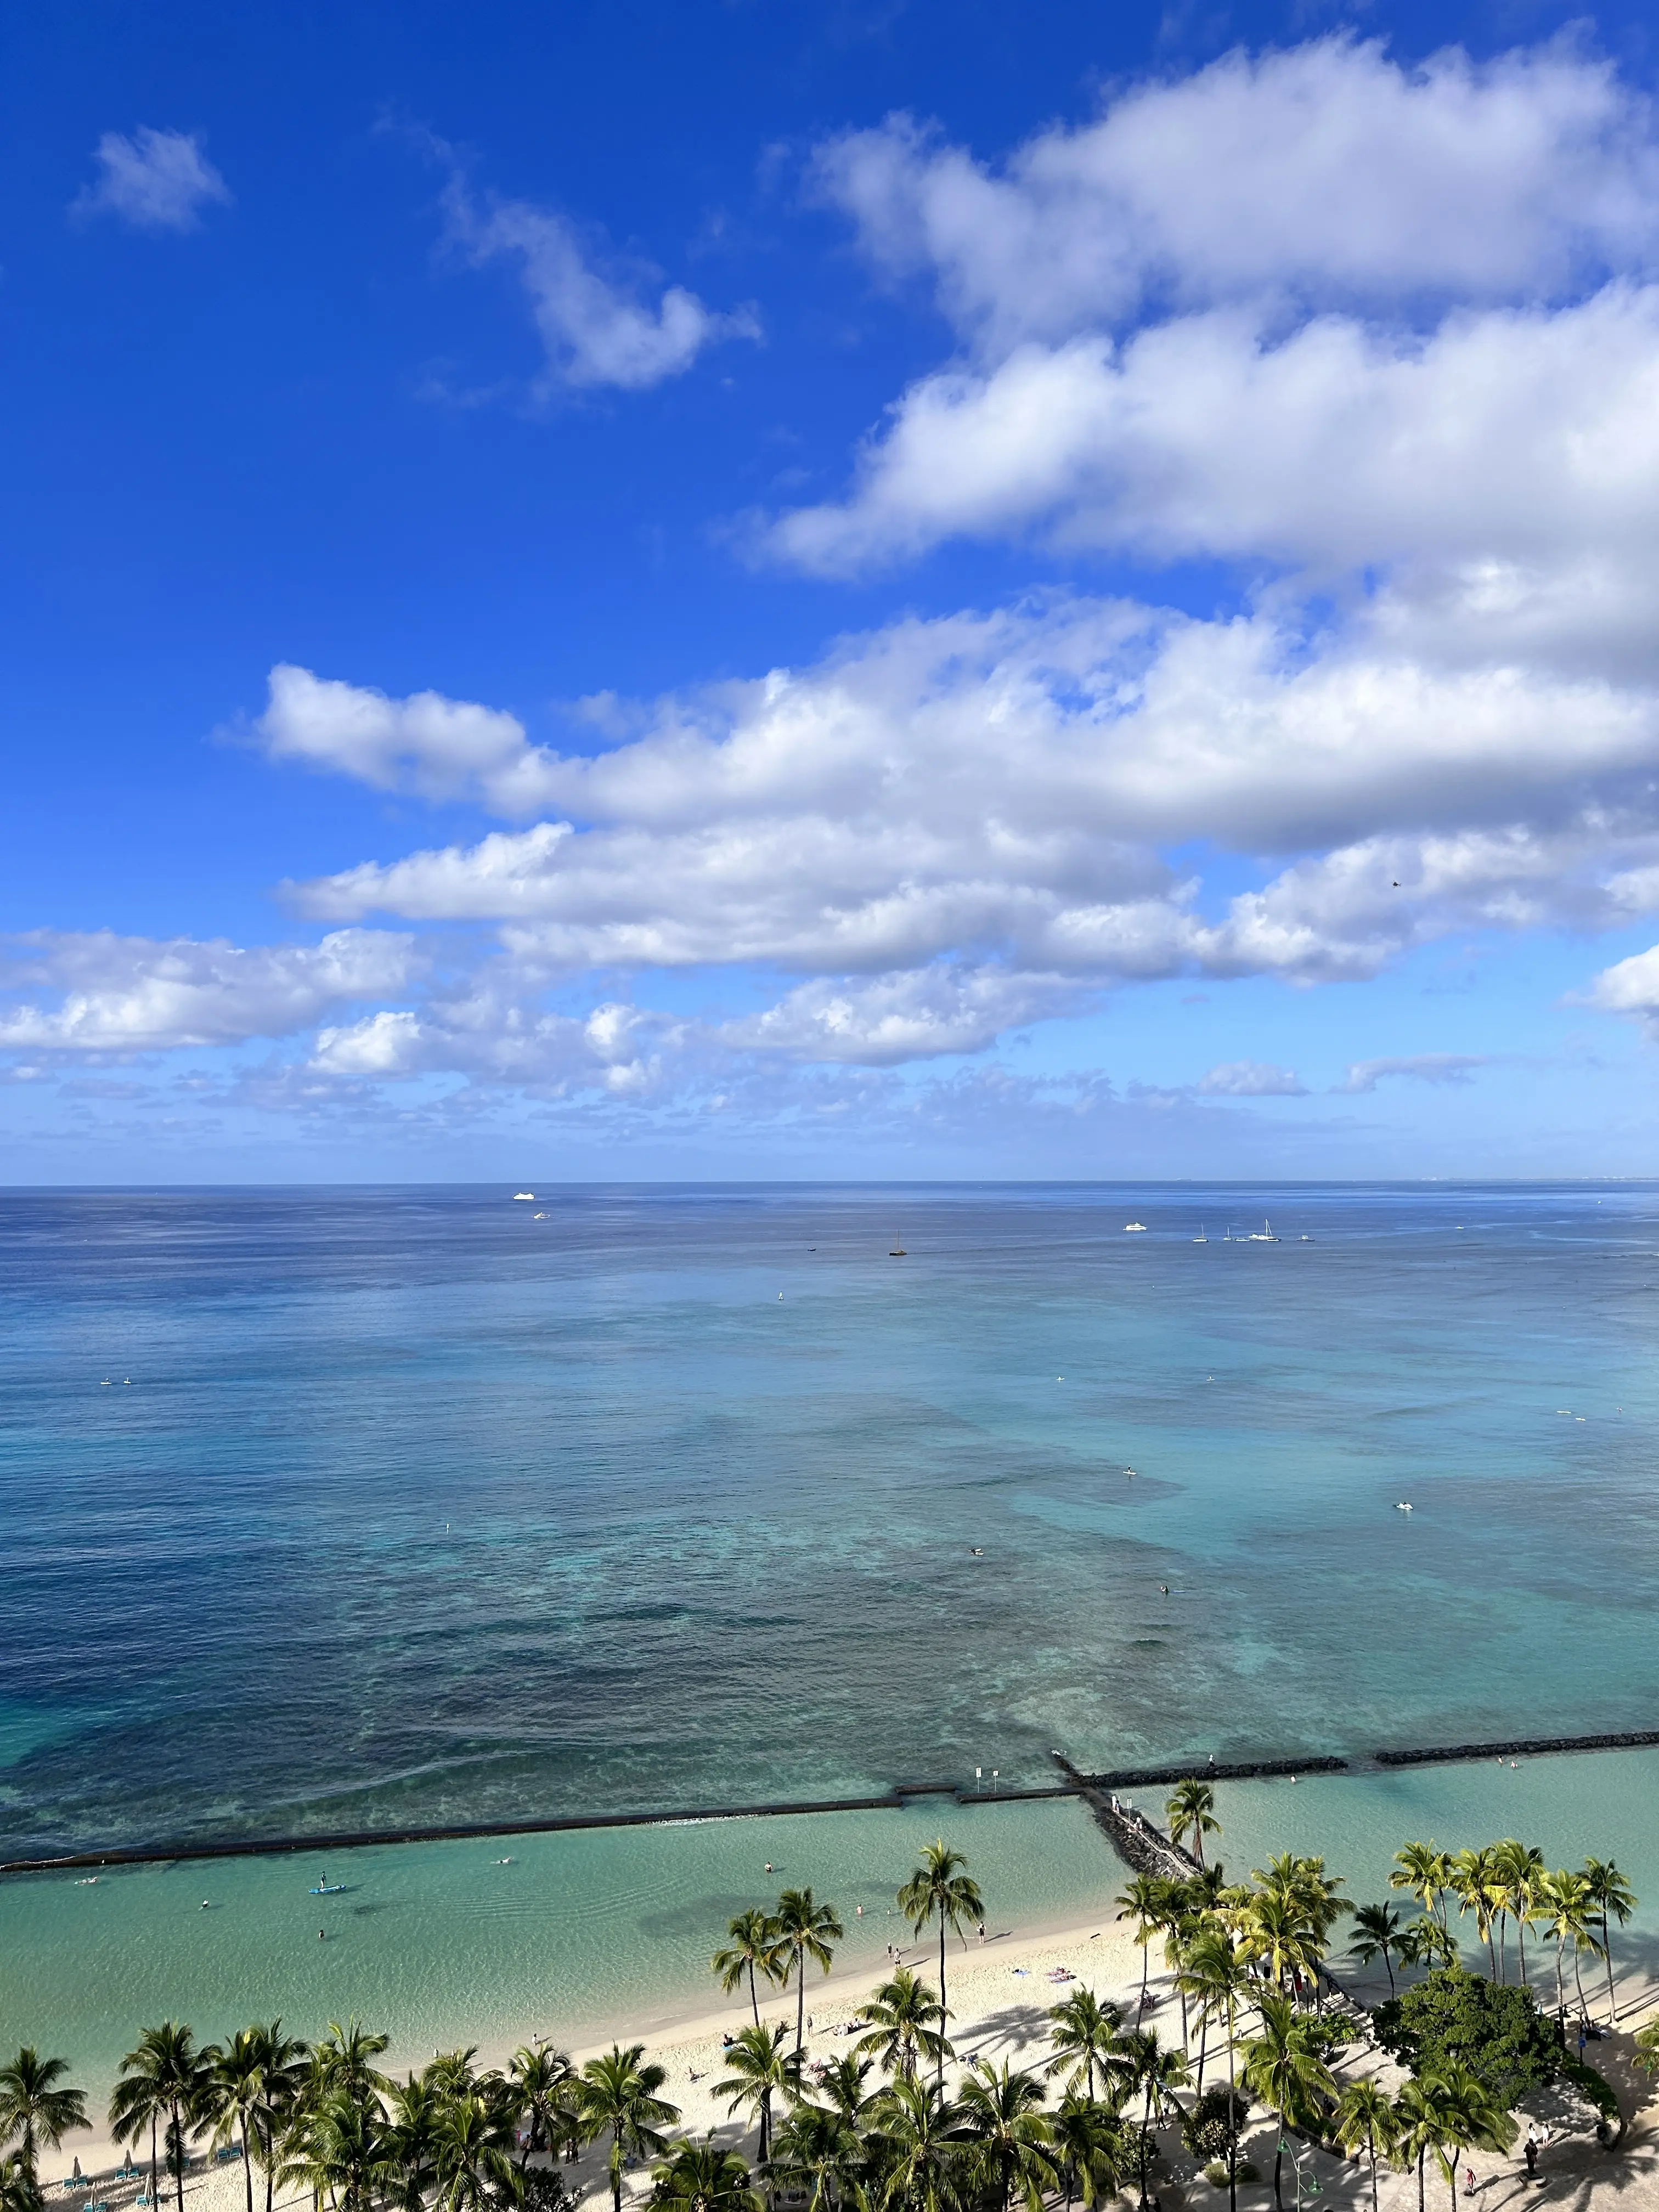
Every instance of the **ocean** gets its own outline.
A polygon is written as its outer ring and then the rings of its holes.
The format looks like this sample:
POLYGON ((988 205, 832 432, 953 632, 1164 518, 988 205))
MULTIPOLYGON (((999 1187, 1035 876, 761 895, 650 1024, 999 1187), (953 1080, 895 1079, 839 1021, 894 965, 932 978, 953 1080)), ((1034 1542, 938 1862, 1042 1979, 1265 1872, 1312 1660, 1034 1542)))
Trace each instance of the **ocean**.
MULTIPOLYGON (((1647 1188, 1091 1186, 615 1188, 392 1188, 0 1194, 0 1504, 6 1534, 0 1626, 0 1854, 857 1794, 919 1779, 1046 1784, 1056 1747, 1084 1765, 1309 1753, 1654 1725, 1659 1193, 1647 1188)), ((54 2000, 25 1961, 58 1911, 125 1895, 172 1922, 173 1875, 143 1872, 40 1905, 59 1876, 0 1883, 0 2035, 54 2000)), ((1120 1873, 1076 1807, 1006 1808, 1011 1869, 1036 1863, 1029 1835, 1062 1836, 1050 1909, 1115 1887, 1120 1873)), ((1434 1784, 1413 1778, 1400 1802, 1362 1782, 1256 1791, 1234 1806, 1329 1807, 1362 1858, 1434 1784)), ((613 1849, 547 1838, 550 1892, 579 1923, 605 1865, 736 1831, 652 1829, 613 1849)), ((734 1892, 726 1875, 665 1857, 635 1887, 677 1913, 734 1892)), ((566 1996, 599 2017, 598 1983, 627 1974, 595 1937, 566 1996)), ((305 1861, 256 1861, 235 1881, 285 1885, 303 1894, 305 1861)), ((212 1918, 192 1896, 180 1957, 206 1958, 212 1918)), ((866 1815, 872 1838, 939 1815, 866 1815)))

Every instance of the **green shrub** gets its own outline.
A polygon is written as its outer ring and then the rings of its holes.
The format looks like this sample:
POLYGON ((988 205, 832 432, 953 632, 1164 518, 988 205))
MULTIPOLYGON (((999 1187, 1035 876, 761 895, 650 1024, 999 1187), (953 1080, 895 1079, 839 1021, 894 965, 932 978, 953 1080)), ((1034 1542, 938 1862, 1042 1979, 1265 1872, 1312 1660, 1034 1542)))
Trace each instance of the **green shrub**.
POLYGON ((1207 2088, 1192 2108, 1182 2116, 1181 2129, 1183 2142, 1190 2154, 1201 2160, 1225 2160, 1230 2146, 1242 2136, 1249 2109, 1245 2097, 1231 2092, 1224 2083, 1207 2088))
MULTIPOLYGON (((1228 2186, 1228 2167, 1224 2160, 1215 2160, 1204 2168, 1206 2178, 1217 2188, 1225 2190, 1228 2186)), ((1237 2179, 1240 2185, 1254 2184, 1261 2179, 1260 2172, 1252 2161, 1246 2160, 1239 2162, 1237 2179)))
POLYGON ((1416 2075, 1435 2070, 1455 2060, 1468 2067, 1507 2111, 1529 2089, 1547 2082, 1561 2069, 1563 2057, 1555 2025, 1540 2014, 1529 1988, 1498 1985, 1460 1966, 1434 1969, 1423 1982, 1379 2008, 1372 2018, 1376 2041, 1416 2075))

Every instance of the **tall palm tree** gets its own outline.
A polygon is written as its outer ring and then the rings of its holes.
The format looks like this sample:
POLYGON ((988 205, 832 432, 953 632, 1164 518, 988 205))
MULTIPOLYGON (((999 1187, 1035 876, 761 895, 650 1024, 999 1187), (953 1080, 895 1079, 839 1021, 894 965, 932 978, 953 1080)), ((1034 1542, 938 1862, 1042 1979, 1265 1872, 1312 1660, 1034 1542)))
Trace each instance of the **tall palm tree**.
POLYGON ((0 2159, 0 2212, 40 2212, 41 2200, 36 2185, 27 2177, 19 2157, 10 2155, 0 2159))
POLYGON ((1396 1945, 1396 1953, 1403 1964, 1431 1966, 1455 1965, 1459 1957, 1456 1942, 1437 1918, 1424 1914, 1405 1924, 1396 1945))
POLYGON ((1599 1955, 1601 1947, 1590 1928, 1595 1911, 1589 1885, 1584 1875, 1561 1870, 1546 1875, 1537 1887, 1541 1922, 1557 1949, 1558 2014, 1565 2014, 1563 1974, 1565 1948, 1571 1941, 1574 1952, 1576 1984, 1581 2010, 1585 2008, 1578 1960, 1585 1950, 1599 1955))
POLYGON ((769 2172, 806 2195, 809 2212, 837 2212, 837 2207, 860 2204, 868 2162, 857 2126, 839 2105, 825 2107, 804 2100, 797 2103, 776 2131, 769 2172))
POLYGON ((1298 2014, 1287 1998, 1265 1991, 1258 2002, 1262 2033, 1244 2046, 1244 2080, 1251 2093, 1276 2113, 1280 2123, 1274 2166, 1275 2203, 1282 2203, 1282 2163, 1285 2130, 1312 2119, 1322 2099, 1335 2096, 1335 2084, 1316 2039, 1318 2023, 1298 2014))
MULTIPOLYGON (((1237 2006, 1249 1984, 1245 1963, 1225 1929, 1219 1927, 1206 1930, 1189 1947, 1184 1970, 1188 1981, 1188 1995, 1197 2000, 1206 2031, 1210 2018, 1225 2019, 1230 2100, 1239 2094, 1237 2075, 1237 2006)), ((1237 2139, 1232 2136, 1229 2158, 1230 2212, 1237 2212, 1237 2139)))
POLYGON ((1520 1980, 1524 1986, 1526 1980, 1524 1943, 1526 1928, 1536 1921, 1537 1883, 1546 1871, 1540 1850, 1509 1838, 1493 1846, 1493 1869, 1502 1900, 1500 1911, 1503 1917, 1513 1916, 1516 1923, 1520 1980))
POLYGON ((155 2142, 157 2123, 165 2118, 169 2168, 176 2185, 178 2212, 183 2212, 183 2185, 187 2132, 195 2129, 206 2069, 190 2027, 170 2021, 143 2032, 137 2045, 123 2059, 108 2110, 113 2140, 122 2144, 137 2139, 148 2126, 151 2141, 151 2204, 156 2195, 155 2142))
POLYGON ((1351 1954, 1359 1965, 1368 1965, 1376 1956, 1382 1956, 1388 1974, 1391 1996, 1396 1993, 1391 1959, 1398 1946, 1402 1917, 1397 1909, 1384 1903, 1357 1906, 1353 1917, 1355 1939, 1351 1946, 1351 1954))
POLYGON ((473 2091, 448 2096, 441 2110, 434 2136, 434 2212, 488 2212, 503 2198, 514 2198, 522 2192, 522 2178, 513 2157, 514 2130, 510 2110, 473 2091))
MULTIPOLYGON (((313 2078, 319 2094, 341 2094, 361 2103, 392 2087, 388 2077, 373 2066, 372 2060, 386 2052, 390 2042, 386 2034, 365 2030, 355 2015, 345 2027, 331 2021, 325 2037, 312 2050, 311 2059, 313 2078)), ((462 2058, 464 2065, 472 2054, 451 2054, 451 2059, 462 2058)))
POLYGON ((1513 2141, 1516 2125, 1502 2104, 1470 2069, 1453 2060, 1427 2076, 1425 2083, 1436 2107, 1436 2140, 1431 2145, 1448 2185, 1451 2212, 1456 2212, 1455 2176, 1458 2154, 1474 2146, 1502 2152, 1513 2141))
POLYGON ((1450 1880, 1449 1863, 1445 1854, 1436 1850, 1431 1840, 1426 1844, 1419 1841, 1407 1843, 1395 1856, 1396 1864, 1389 1877, 1389 1885, 1392 1889, 1407 1891, 1416 1897, 1425 1914, 1439 1917, 1439 1909, 1450 1880))
POLYGON ((1177 1846, 1183 1844, 1188 1832, 1194 1837, 1194 1852, 1200 1868, 1204 1867, 1204 1835, 1221 1833, 1221 1826, 1214 1815, 1214 1791, 1209 1784, 1190 1778, 1179 1784, 1165 1805, 1170 1835, 1177 1846))
POLYGON ((1616 2002, 1610 1942, 1609 1917, 1616 1919, 1621 1927, 1628 1921, 1639 1901, 1614 1862, 1589 1857, 1585 1861, 1584 1876, 1592 1908, 1599 1914, 1602 1954, 1607 1964, 1609 2004, 1608 2027, 1616 2027, 1616 2002))
POLYGON ((622 2212, 622 2176, 629 2156, 660 2155, 667 2146, 662 2130, 678 2120, 678 2110, 658 2095, 666 2079, 665 2070, 659 2063, 645 2061, 642 2044, 628 2046, 613 2045, 610 2052, 586 2063, 576 2082, 576 2097, 584 2138, 592 2142, 608 2134, 611 2139, 608 2166, 614 2212, 622 2212))
POLYGON ((854 2045, 856 2051, 872 2053, 886 2073, 914 2077, 920 2056, 941 2062, 953 2052, 944 2034, 945 2013, 937 1994, 908 1968, 899 1967, 888 1981, 879 1985, 858 2015, 869 2027, 854 2045))
POLYGON ((755 2026, 760 2025, 757 1983, 757 1973, 775 1985, 787 1972, 788 1949, 775 1920, 757 1907, 750 1907, 728 1923, 730 1942, 714 1954, 710 1964, 724 1990, 729 1994, 746 1979, 755 2026))
POLYGON ((244 2173, 246 2212, 253 2212, 251 2141, 264 2093, 264 2051, 258 2029, 246 2028, 236 2031, 226 2045, 205 2046, 202 2055, 206 2069, 200 2110, 211 2127, 215 2148, 234 2142, 239 2146, 244 2173))
POLYGON ((1057 2185, 1060 2168, 1051 2148, 1053 2126, 1042 2110, 1047 2094, 1035 2075, 983 2062, 972 2069, 962 2085, 958 2103, 974 2145, 969 2170, 985 2196, 1003 2212, 1011 2212, 1017 2195, 1029 2212, 1042 2212, 1045 2192, 1057 2185))
POLYGON ((770 2154, 772 2101, 775 2095, 788 2100, 799 2092, 801 2076, 799 2053, 788 2051, 787 2027, 760 2025, 744 2028, 724 2051, 727 2075, 713 2085, 712 2094, 728 2099, 728 2113, 747 2106, 756 2113, 758 2133, 757 2161, 764 2166, 770 2154))
POLYGON ((303 2039, 283 2036, 280 2017, 267 2025, 257 2025, 245 2031, 258 2050, 261 2082, 260 2094, 249 2110, 252 2154, 264 2169, 265 2179, 265 2212, 272 2212, 275 2176, 280 2136, 294 2113, 307 2079, 309 2046, 303 2039))
POLYGON ((23 2179, 31 2188, 38 2188, 38 2154, 40 2146, 58 2149, 66 2132, 89 2127, 84 2092, 63 2084, 70 2069, 67 2059, 41 2057, 33 2046, 25 2046, 0 2069, 0 2148, 15 2142, 17 2162, 23 2179))
POLYGON ((969 2134, 958 2108, 945 2098, 937 2083, 898 2078, 872 2105, 871 2148, 877 2170, 876 2200, 890 2212, 954 2212, 957 2201, 957 2182, 969 2134))
POLYGON ((297 2112, 289 2136, 281 2179, 304 2181, 319 2206, 327 2197, 338 2212, 368 2212, 377 2179, 386 2171, 389 2134, 377 2091, 359 2098, 337 2084, 308 2094, 297 2112))
POLYGON ((811 1887, 786 1890, 781 1895, 773 1923, 780 1939, 793 1960, 798 1983, 797 2057, 800 2056, 804 2044, 804 2000, 805 1966, 809 1958, 827 1975, 832 1962, 832 1944, 841 1940, 845 1930, 832 1907, 816 1903, 811 1887))
POLYGON ((435 2179, 438 2127, 443 2107, 443 2098, 426 2075, 410 2075, 404 2082, 394 2087, 386 2100, 387 2116, 379 2178, 388 2203, 400 2212, 423 2212, 435 2179))
POLYGON ((1185 2053, 1162 2044, 1156 2029, 1137 2030, 1126 2039, 1125 2050, 1127 2079, 1131 2092, 1142 2094, 1143 2108, 1138 2166, 1140 2206, 1143 2211, 1147 2201, 1153 2125, 1180 2109, 1176 2091, 1188 2084, 1189 2075, 1185 2053))
POLYGON ((1377 2212, 1376 2164, 1379 2149, 1386 2153, 1394 2138, 1394 2107, 1390 2099, 1372 2077, 1361 2077, 1343 2085, 1333 2119, 1335 2138, 1351 2153, 1364 2148, 1370 2163, 1372 2212, 1377 2212))
POLYGON ((1445 2141, 1446 2116, 1431 2075, 1407 2081, 1395 2101, 1393 2128, 1393 2154, 1404 2162, 1407 2171, 1414 2164, 1418 2179, 1419 2212, 1425 2212, 1425 2167, 1429 2150, 1440 2150, 1445 2141))
POLYGON ((844 2118, 855 2130, 863 2124, 871 2100, 865 2090, 872 2068, 870 2060, 846 2052, 827 2061, 820 2072, 818 2090, 829 2106, 844 2118))
POLYGON ((509 2062, 508 2075, 516 2088, 520 2112, 528 2123, 520 2169, 524 2172, 531 2154, 541 2149, 551 2149, 571 2135, 575 2118, 571 2087, 574 2073, 568 2055, 548 2045, 520 2046, 509 2062))
POLYGON ((1120 2119, 1093 2101, 1069 2092, 1063 2099, 1053 2122, 1054 2154, 1065 2186, 1066 2212, 1079 2195, 1085 2212, 1091 2212, 1101 2197, 1118 2194, 1127 2170, 1123 2124, 1120 2119))
POLYGON ((1133 1875, 1116 1900, 1119 1918, 1133 1918, 1136 1923, 1134 1940, 1143 1953, 1143 1972, 1137 2018, 1144 2012, 1147 1993, 1150 1943, 1154 1934, 1165 1925, 1170 1911, 1170 1884, 1159 1877, 1143 1873, 1133 1875))
POLYGON ((1493 1853, 1491 1846, 1476 1850, 1464 1849, 1452 1855, 1449 1863, 1451 1892, 1458 1899, 1460 1913, 1474 1912, 1478 1937, 1487 1945, 1492 1978, 1497 1979, 1497 1964, 1493 1933, 1493 1900, 1496 1889, 1493 1871, 1493 1853))
POLYGON ((720 2147, 711 2140, 699 2142, 682 2139, 653 2170, 653 2204, 674 2207, 676 2212, 760 2212, 762 2200, 751 2184, 749 2166, 737 2152, 720 2147))
MULTIPOLYGON (((946 1929, 961 1934, 964 1925, 982 1923, 986 1910, 978 1886, 968 1874, 966 1858, 938 1839, 922 1849, 920 1863, 897 1893, 897 1905, 917 1934, 937 1918, 939 1934, 939 1996, 942 2010, 948 2006, 945 1970, 946 1929)), ((944 2053, 938 2055, 937 2082, 942 2097, 944 2053)))
POLYGON ((1103 2080, 1110 2069, 1121 2067, 1123 2045, 1121 2008, 1109 2002, 1103 2004, 1091 1989, 1081 1985, 1048 2013, 1051 2025, 1049 2039, 1054 2053, 1045 2069, 1051 2077, 1063 2075, 1068 2089, 1083 2083, 1088 2102, 1095 2102, 1097 2075, 1103 2080))

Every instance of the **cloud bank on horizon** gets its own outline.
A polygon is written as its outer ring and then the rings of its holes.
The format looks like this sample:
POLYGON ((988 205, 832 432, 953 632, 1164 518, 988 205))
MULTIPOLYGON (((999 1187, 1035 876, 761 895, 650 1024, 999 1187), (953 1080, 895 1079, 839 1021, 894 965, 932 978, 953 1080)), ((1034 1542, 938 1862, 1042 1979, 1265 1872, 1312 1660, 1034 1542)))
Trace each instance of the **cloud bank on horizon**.
MULTIPOLYGON (((618 690, 538 716, 502 700, 383 690, 374 666, 271 658, 265 700, 240 732, 280 775, 344 779, 392 802, 380 849, 282 887, 301 940, 265 946, 39 931, 10 944, 0 1047, 34 1066, 276 1041, 262 1097, 362 1097, 446 1079, 475 1094, 773 1115, 1081 1018, 1150 982, 1364 984, 1436 943, 1565 931, 1587 940, 1580 1003, 1659 1030, 1659 948, 1598 963, 1589 939, 1652 924, 1659 889, 1659 132, 1648 96, 1585 45, 1562 39, 1479 63, 1454 50, 1410 66, 1378 40, 1328 35, 1119 88, 1087 122, 1046 126, 994 161, 912 112, 822 139, 805 163, 805 199, 831 215, 878 289, 935 315, 936 360, 896 386, 826 495, 723 518, 730 574, 848 581, 890 594, 890 612, 829 635, 817 655, 633 699, 618 690), (950 612, 909 611, 906 580, 942 550, 971 544, 1034 562, 1029 586, 950 612)), ((601 246, 564 211, 478 192, 454 169, 441 208, 449 252, 515 270, 553 386, 618 404, 707 371, 710 348, 761 337, 764 306, 726 310, 601 246)), ((191 137, 109 133, 81 210, 183 232, 229 191, 191 137)), ((1428 1053, 1353 1060, 1334 1085, 1268 1060, 1221 1060, 1188 1092, 1212 1106, 1475 1081, 1488 1055, 1428 1053)))

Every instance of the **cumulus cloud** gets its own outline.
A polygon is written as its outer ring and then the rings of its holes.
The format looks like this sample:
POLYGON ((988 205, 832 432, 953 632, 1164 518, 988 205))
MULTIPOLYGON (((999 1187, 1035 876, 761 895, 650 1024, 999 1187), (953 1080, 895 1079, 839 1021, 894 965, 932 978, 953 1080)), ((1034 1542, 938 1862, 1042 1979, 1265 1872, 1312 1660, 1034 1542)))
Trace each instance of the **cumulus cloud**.
POLYGON ((760 337, 759 322, 752 308, 717 313, 679 284, 659 289, 657 272, 644 265, 622 264, 582 238, 565 216, 521 200, 492 198, 480 203, 455 169, 445 193, 447 243, 477 267, 501 259, 516 265, 546 355, 546 386, 646 388, 686 372, 706 346, 720 341, 760 337))
POLYGON ((1345 1081, 1334 1087, 1340 1093, 1362 1094, 1374 1091, 1381 1080, 1403 1079, 1437 1086, 1465 1085, 1471 1081, 1474 1071, 1488 1064, 1486 1056, 1434 1053, 1423 1054, 1367 1060, 1350 1065, 1345 1081))
POLYGON ((1659 945, 1616 963, 1597 974, 1582 1001, 1605 1012, 1637 1017, 1651 1036, 1659 1036, 1659 945))
POLYGON ((349 929, 326 935, 317 946, 239 947, 222 940, 152 940, 100 933, 37 933, 11 940, 2 980, 32 995, 0 1010, 0 1048, 113 1054, 238 1043, 256 1036, 283 1037, 307 1027, 340 1003, 374 998, 405 983, 418 966, 410 940, 400 934, 349 929))
POLYGON ((1293 1070, 1247 1060, 1219 1064, 1209 1070, 1197 1086, 1200 1095, 1242 1097, 1302 1097, 1309 1094, 1293 1070))
POLYGON ((143 230, 185 232, 198 227, 204 208, 231 203, 232 195, 222 176, 204 155, 196 135, 141 126, 131 136, 113 131, 102 135, 94 151, 100 173, 72 202, 72 212, 82 216, 106 213, 143 230))
POLYGON ((727 1042, 805 1060, 878 1066, 981 1051, 1012 1026, 1067 1010, 1079 1000, 1079 987, 1070 979, 944 964, 852 982, 820 981, 799 987, 760 1015, 726 1024, 721 1035, 727 1042))

